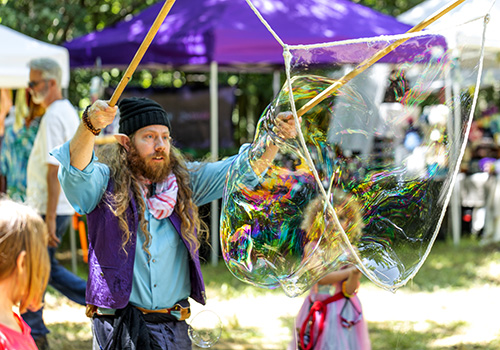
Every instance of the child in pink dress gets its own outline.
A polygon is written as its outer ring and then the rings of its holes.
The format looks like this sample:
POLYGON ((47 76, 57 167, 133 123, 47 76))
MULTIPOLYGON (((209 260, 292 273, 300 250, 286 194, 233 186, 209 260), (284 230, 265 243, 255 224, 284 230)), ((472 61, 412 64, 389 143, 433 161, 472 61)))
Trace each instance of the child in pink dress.
POLYGON ((288 349, 293 350, 370 350, 371 346, 366 322, 363 317, 361 304, 356 294, 358 289, 361 273, 355 266, 337 271, 331 272, 318 282, 310 291, 298 313, 295 324, 294 337, 288 349))
MULTIPOLYGON (((366 323, 362 313, 361 304, 356 294, 360 284, 361 272, 353 265, 327 274, 315 285, 311 289, 297 315, 292 342, 290 343, 289 350, 370 350, 371 346, 366 323)), ((332 197, 333 202, 339 222, 352 243, 357 241, 361 237, 363 225, 360 206, 356 199, 348 193, 336 192, 332 197)), ((334 238, 338 230, 333 224, 333 215, 329 212, 321 199, 312 200, 307 207, 301 227, 310 237, 318 237, 322 232, 334 238)), ((312 249, 318 241, 311 241, 305 248, 306 257, 313 253, 312 249)), ((316 268, 324 268, 323 264, 319 260, 316 268)))
POLYGON ((13 311, 13 306, 19 306, 19 314, 27 310, 38 310, 42 305, 42 298, 49 278, 50 266, 47 247, 48 237, 47 229, 43 220, 34 210, 24 205, 19 204, 7 199, 0 199, 0 350, 38 350, 31 335, 31 329, 18 314, 13 311))

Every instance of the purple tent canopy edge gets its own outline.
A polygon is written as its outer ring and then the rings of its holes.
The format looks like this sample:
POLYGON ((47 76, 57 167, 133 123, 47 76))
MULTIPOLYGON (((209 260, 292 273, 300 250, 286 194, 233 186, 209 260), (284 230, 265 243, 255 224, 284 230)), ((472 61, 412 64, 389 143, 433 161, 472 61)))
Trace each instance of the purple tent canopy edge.
MULTIPOLYGON (((220 65, 283 65, 282 47, 260 21, 245 0, 177 0, 141 61, 141 65, 167 65, 171 66, 206 65, 215 60, 220 65)), ((402 23, 391 17, 347 0, 253 0, 254 4, 284 42, 291 45, 298 44, 311 44, 385 35, 403 34, 412 27, 402 23)), ((127 66, 131 61, 163 5, 162 0, 136 15, 131 20, 120 22, 114 26, 75 39, 65 44, 70 53, 70 67, 92 67, 99 57, 103 66, 127 66)), ((398 62, 402 60, 411 60, 422 51, 417 39, 411 39, 407 44, 403 45, 382 59, 383 62, 398 62)), ((351 54, 344 52, 338 56, 338 63, 353 63, 360 62, 360 58, 355 53, 360 51, 353 46, 351 54)), ((427 41, 425 45, 447 47, 443 37, 436 36, 427 41)))

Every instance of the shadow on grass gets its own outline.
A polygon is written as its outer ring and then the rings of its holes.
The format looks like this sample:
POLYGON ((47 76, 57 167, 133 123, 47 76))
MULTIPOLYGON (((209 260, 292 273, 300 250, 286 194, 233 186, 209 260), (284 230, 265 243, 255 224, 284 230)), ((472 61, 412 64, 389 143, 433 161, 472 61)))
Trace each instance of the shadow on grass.
MULTIPOLYGON (((92 349, 92 335, 89 323, 74 323, 66 322, 64 323, 57 323, 49 325, 51 332, 48 337, 51 350, 87 350, 92 349)), ((273 349, 267 344, 264 336, 255 328, 242 328, 235 319, 230 325, 223 328, 220 340, 210 349, 219 350, 256 350, 273 349)), ((193 349, 200 349, 199 347, 193 346, 193 349)), ((284 347, 276 347, 276 349, 284 349, 284 347)))
POLYGON ((441 324, 430 321, 424 323, 406 322, 396 321, 398 322, 368 322, 368 325, 372 347, 372 350, 427 350, 425 349, 440 350, 495 350, 500 348, 500 341, 496 341, 486 344, 463 344, 443 346, 432 343, 455 335, 463 330, 468 324, 462 321, 445 324, 441 324))
MULTIPOLYGON (((500 245, 481 246, 474 239, 463 239, 460 245, 456 246, 449 242, 437 241, 427 260, 414 279, 405 288, 414 291, 432 292, 437 289, 467 289, 474 285, 488 284, 493 285, 500 285, 500 278, 498 274, 484 272, 491 266, 500 265, 500 245)), ((432 345, 461 332, 466 325, 460 321, 447 324, 438 324, 429 322, 417 323, 396 321, 398 322, 369 323, 369 330, 373 350, 487 350, 500 349, 500 340, 485 344, 462 344, 450 346, 432 345)), ((207 288, 207 295, 211 298, 215 296, 222 299, 229 299, 243 295, 264 296, 268 293, 284 294, 281 289, 271 290, 258 288, 237 279, 229 271, 223 261, 219 261, 218 266, 214 267, 209 264, 203 264, 202 268, 207 288)), ((258 328, 242 328, 236 320, 223 330, 222 337, 212 349, 237 349, 246 350, 285 349, 287 344, 285 340, 279 347, 273 347, 258 328)), ((52 350, 74 349, 76 350, 91 349, 91 332, 88 324, 59 323, 51 326, 52 333, 48 336, 52 350)), ((294 321, 293 317, 285 317, 280 320, 291 331, 294 321)), ((362 283, 372 283, 365 278, 362 283)))
MULTIPOLYGON (((500 261, 500 244, 493 244, 481 247, 478 240, 465 236, 457 247, 448 241, 436 241, 426 261, 413 280, 405 287, 413 291, 425 291, 429 292, 439 289, 447 289, 467 288, 472 284, 481 284, 500 285, 500 278, 498 274, 486 274, 480 270, 487 268, 489 264, 500 261)), ((259 288, 239 280, 230 273, 223 260, 219 260, 218 265, 214 267, 208 263, 202 263, 202 269, 207 289, 212 290, 214 295, 224 298, 229 298, 246 293, 254 295, 263 295, 270 292, 282 293, 280 288, 273 290, 259 288)), ((71 270, 70 251, 60 251, 56 256, 65 267, 71 270)), ((77 274, 86 280, 88 273, 88 266, 79 260, 77 274)), ((365 279, 366 284, 370 282, 365 279)))
POLYGON ((87 350, 92 349, 92 334, 89 322, 81 323, 63 322, 65 323, 56 323, 50 324, 50 330, 51 332, 48 336, 49 345, 51 350, 87 350))
MULTIPOLYGON (((368 324, 372 346, 372 350, 484 350, 500 350, 500 339, 486 344, 462 344, 446 346, 432 345, 437 341, 454 335, 466 327, 466 322, 454 322, 447 324, 440 324, 428 321, 418 325, 414 322, 369 322, 368 324), (420 327, 420 331, 414 330, 420 327)), ((211 348, 215 350, 279 350, 286 349, 287 341, 273 347, 258 329, 250 327, 244 328, 235 320, 223 329, 221 339, 211 348)), ((91 331, 88 323, 66 323, 52 324, 49 339, 51 350, 85 350, 92 349, 91 331)), ((290 317, 281 317, 282 322, 288 327, 293 327, 294 318, 290 317)), ((200 348, 193 346, 193 350, 200 348)))
MULTIPOLYGON (((500 244, 481 246, 475 239, 463 238, 459 246, 455 246, 450 242, 438 241, 434 245, 428 258, 413 280, 405 287, 413 291, 422 291, 431 292, 437 289, 448 289, 468 288, 473 284, 481 284, 500 285, 500 278, 497 274, 484 272, 490 265, 500 261, 500 244)), ((228 298, 245 293, 249 293, 253 295, 261 295, 271 292, 282 293, 281 288, 273 291, 256 287, 239 280, 231 274, 223 261, 219 261, 219 265, 215 267, 208 264, 202 264, 203 273, 207 287, 220 297, 228 298)), ((363 283, 372 283, 366 279, 363 279, 363 283)))
POLYGON ((468 288, 473 284, 481 284, 500 285, 500 279, 498 275, 490 274, 484 272, 490 264, 500 261, 500 245, 495 245, 481 246, 476 240, 470 239, 463 239, 459 246, 455 246, 450 242, 436 242, 428 258, 420 270, 415 277, 405 288, 415 291, 424 291, 428 292, 438 289, 448 289, 468 288))

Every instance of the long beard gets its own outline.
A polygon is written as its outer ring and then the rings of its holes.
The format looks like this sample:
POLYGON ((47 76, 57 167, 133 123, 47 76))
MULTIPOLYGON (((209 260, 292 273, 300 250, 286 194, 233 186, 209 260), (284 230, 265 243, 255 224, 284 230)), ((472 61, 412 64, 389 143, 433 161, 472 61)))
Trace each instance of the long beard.
POLYGON ((149 180, 154 183, 163 182, 171 172, 172 168, 169 155, 163 152, 157 152, 154 154, 145 158, 141 157, 138 152, 134 144, 132 142, 131 148, 127 155, 127 159, 129 164, 130 170, 135 174, 143 177, 149 180), (162 156, 164 161, 156 163, 151 162, 152 157, 162 156))

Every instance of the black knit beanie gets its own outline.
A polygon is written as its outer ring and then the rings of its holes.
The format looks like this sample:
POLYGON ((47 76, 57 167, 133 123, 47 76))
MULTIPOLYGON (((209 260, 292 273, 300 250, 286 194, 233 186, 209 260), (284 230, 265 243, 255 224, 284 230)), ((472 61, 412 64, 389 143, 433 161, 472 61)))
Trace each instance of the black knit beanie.
POLYGON ((134 97, 130 98, 126 98, 121 100, 118 104, 120 114, 119 127, 119 133, 128 135, 129 136, 139 129, 151 125, 164 125, 171 129, 171 126, 166 112, 161 105, 151 99, 140 97, 134 97))

